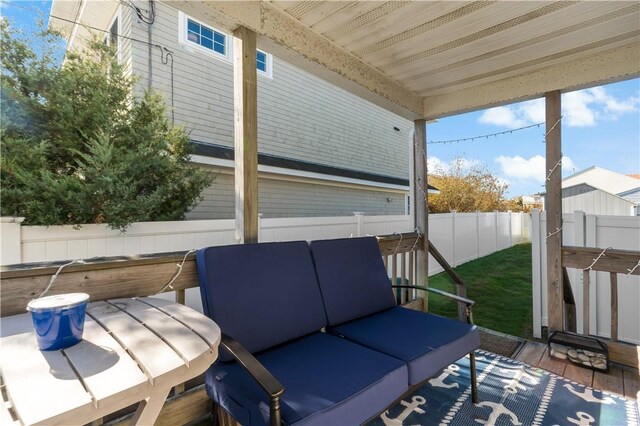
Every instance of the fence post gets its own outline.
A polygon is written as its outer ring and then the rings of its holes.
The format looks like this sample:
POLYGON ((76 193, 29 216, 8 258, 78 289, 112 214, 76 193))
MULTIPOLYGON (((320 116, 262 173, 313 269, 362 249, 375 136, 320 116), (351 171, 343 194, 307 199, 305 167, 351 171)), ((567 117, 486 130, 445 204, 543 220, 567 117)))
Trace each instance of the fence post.
MULTIPOLYGON (((597 335, 599 331, 597 325, 597 317, 600 306, 604 306, 597 301, 598 276, 598 272, 593 272, 589 281, 591 298, 589 316, 589 326, 590 334, 597 335)), ((585 216, 584 247, 599 247, 597 239, 597 224, 598 216, 590 214, 585 216)), ((610 316, 610 308, 605 310, 599 315, 610 316)))
POLYGON ((498 211, 494 209, 494 217, 495 237, 495 252, 499 251, 499 224, 498 211))
POLYGON ((21 240, 21 224, 25 218, 23 217, 1 217, 0 220, 1 247, 0 252, 0 264, 4 265, 20 263, 22 262, 21 240))
POLYGON ((480 259, 480 245, 481 247, 480 240, 481 236, 480 231, 480 212, 476 210, 476 259, 480 259))
POLYGON ((263 217, 263 213, 258 213, 258 242, 262 242, 263 240, 262 229, 263 225, 262 221, 263 217))
POLYGON ((542 296, 541 291, 542 287, 541 276, 542 278, 541 251, 541 239, 540 235, 541 225, 540 211, 534 208, 531 213, 531 231, 532 253, 532 284, 533 318, 533 336, 536 338, 542 338, 542 296))
MULTIPOLYGON (((568 272, 570 276, 571 283, 575 283, 576 317, 577 315, 577 333, 584 333, 584 309, 590 309, 583 304, 584 296, 584 288, 583 275, 577 269, 570 269, 568 272)), ((585 215, 583 211, 577 210, 573 212, 574 218, 574 226, 573 241, 564 241, 568 245, 584 247, 585 245, 585 215)))
POLYGON ((512 216, 513 212, 510 210, 508 210, 509 216, 509 247, 512 247, 513 245, 513 241, 512 216))
POLYGON ((363 212, 353 212, 354 215, 356 219, 356 225, 357 229, 356 234, 357 237, 362 237, 364 233, 364 217, 365 213, 363 212))
POLYGON ((455 210, 450 210, 451 215, 452 219, 452 264, 453 267, 459 266, 458 265, 456 258, 456 223, 457 211, 455 210))

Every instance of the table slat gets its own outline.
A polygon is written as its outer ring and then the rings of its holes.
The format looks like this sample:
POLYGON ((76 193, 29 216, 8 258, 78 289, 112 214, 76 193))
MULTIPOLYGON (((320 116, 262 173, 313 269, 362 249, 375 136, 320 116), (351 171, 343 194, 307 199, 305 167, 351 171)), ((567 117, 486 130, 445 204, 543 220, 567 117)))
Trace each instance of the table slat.
POLYGON ((94 317, 119 341, 134 355, 149 378, 152 382, 157 378, 185 366, 181 358, 155 334, 135 319, 125 314, 118 308, 105 302, 96 302, 89 306, 88 313, 94 317))
POLYGON ((186 306, 178 304, 159 298, 140 298, 141 301, 157 307, 183 323, 186 324, 203 338, 204 338, 211 347, 217 348, 219 344, 221 336, 221 331, 217 324, 209 318, 202 314, 186 306))
POLYGON ((82 376, 86 386, 95 399, 96 406, 101 407, 111 399, 125 399, 130 396, 143 394, 150 385, 146 376, 121 346, 96 322, 87 318, 83 335, 84 341, 64 350, 69 360, 77 371, 82 376))
POLYGON ((13 405, 20 419, 26 424, 34 424, 43 423, 54 424, 64 422, 65 413, 84 407, 89 409, 93 406, 91 398, 82 385, 61 351, 38 351, 35 333, 31 332, 2 338, 2 349, 0 353, 0 364, 2 368, 2 374, 9 398, 13 405))
POLYGON ((179 322, 174 320, 166 314, 154 307, 136 300, 128 299, 110 301, 116 304, 156 333, 156 334, 179 354, 188 365, 192 361, 209 350, 209 346, 203 339, 179 322))

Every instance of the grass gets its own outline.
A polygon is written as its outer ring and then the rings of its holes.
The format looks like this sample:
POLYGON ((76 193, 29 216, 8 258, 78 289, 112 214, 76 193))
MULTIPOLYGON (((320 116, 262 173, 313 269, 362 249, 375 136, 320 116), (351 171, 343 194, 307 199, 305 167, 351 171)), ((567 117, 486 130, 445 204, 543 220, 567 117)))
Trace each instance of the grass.
MULTIPOLYGON (((511 335, 526 338, 532 338, 532 309, 531 244, 520 244, 459 266, 455 270, 465 283, 467 288, 467 296, 476 302, 473 308, 474 322, 480 326, 511 335)), ((457 318, 456 304, 447 299, 434 295, 429 296, 429 311, 440 315, 457 318)), ((455 286, 445 272, 429 278, 429 286, 455 293, 455 286)))

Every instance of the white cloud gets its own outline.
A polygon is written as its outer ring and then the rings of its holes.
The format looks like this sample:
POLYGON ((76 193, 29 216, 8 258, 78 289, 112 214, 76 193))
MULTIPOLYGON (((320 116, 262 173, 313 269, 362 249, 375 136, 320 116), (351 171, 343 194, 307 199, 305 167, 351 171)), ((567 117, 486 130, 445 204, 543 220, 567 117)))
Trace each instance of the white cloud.
MULTIPOLYGON (((548 172, 545 166, 545 158, 540 155, 536 155, 528 159, 518 156, 511 157, 507 156, 500 156, 494 159, 500 166, 503 175, 514 180, 525 181, 534 181, 542 184, 546 179, 548 172)), ((568 157, 564 156, 562 160, 562 170, 568 172, 573 171, 576 167, 575 163, 568 157)))
MULTIPOLYGON (((599 120, 605 119, 612 120, 618 119, 621 115, 638 111, 640 104, 640 96, 631 96, 625 99, 616 97, 605 90, 604 86, 597 87, 563 94, 562 103, 563 123, 570 127, 584 127, 595 126, 599 120)), ((543 99, 538 99, 511 105, 492 108, 485 111, 479 118, 479 122, 510 128, 511 129, 545 121, 545 103, 543 99)))

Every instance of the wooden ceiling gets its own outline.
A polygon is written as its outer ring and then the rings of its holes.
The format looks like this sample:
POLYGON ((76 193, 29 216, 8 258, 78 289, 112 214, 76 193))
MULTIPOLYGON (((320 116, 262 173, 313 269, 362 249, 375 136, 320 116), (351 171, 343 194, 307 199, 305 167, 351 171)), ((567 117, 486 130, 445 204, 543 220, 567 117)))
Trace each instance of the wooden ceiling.
POLYGON ((640 43, 640 1, 585 2, 565 1, 416 1, 276 1, 272 4, 311 29, 423 97, 441 95, 487 84, 510 77, 527 74, 554 65, 572 62, 601 52, 640 43))

